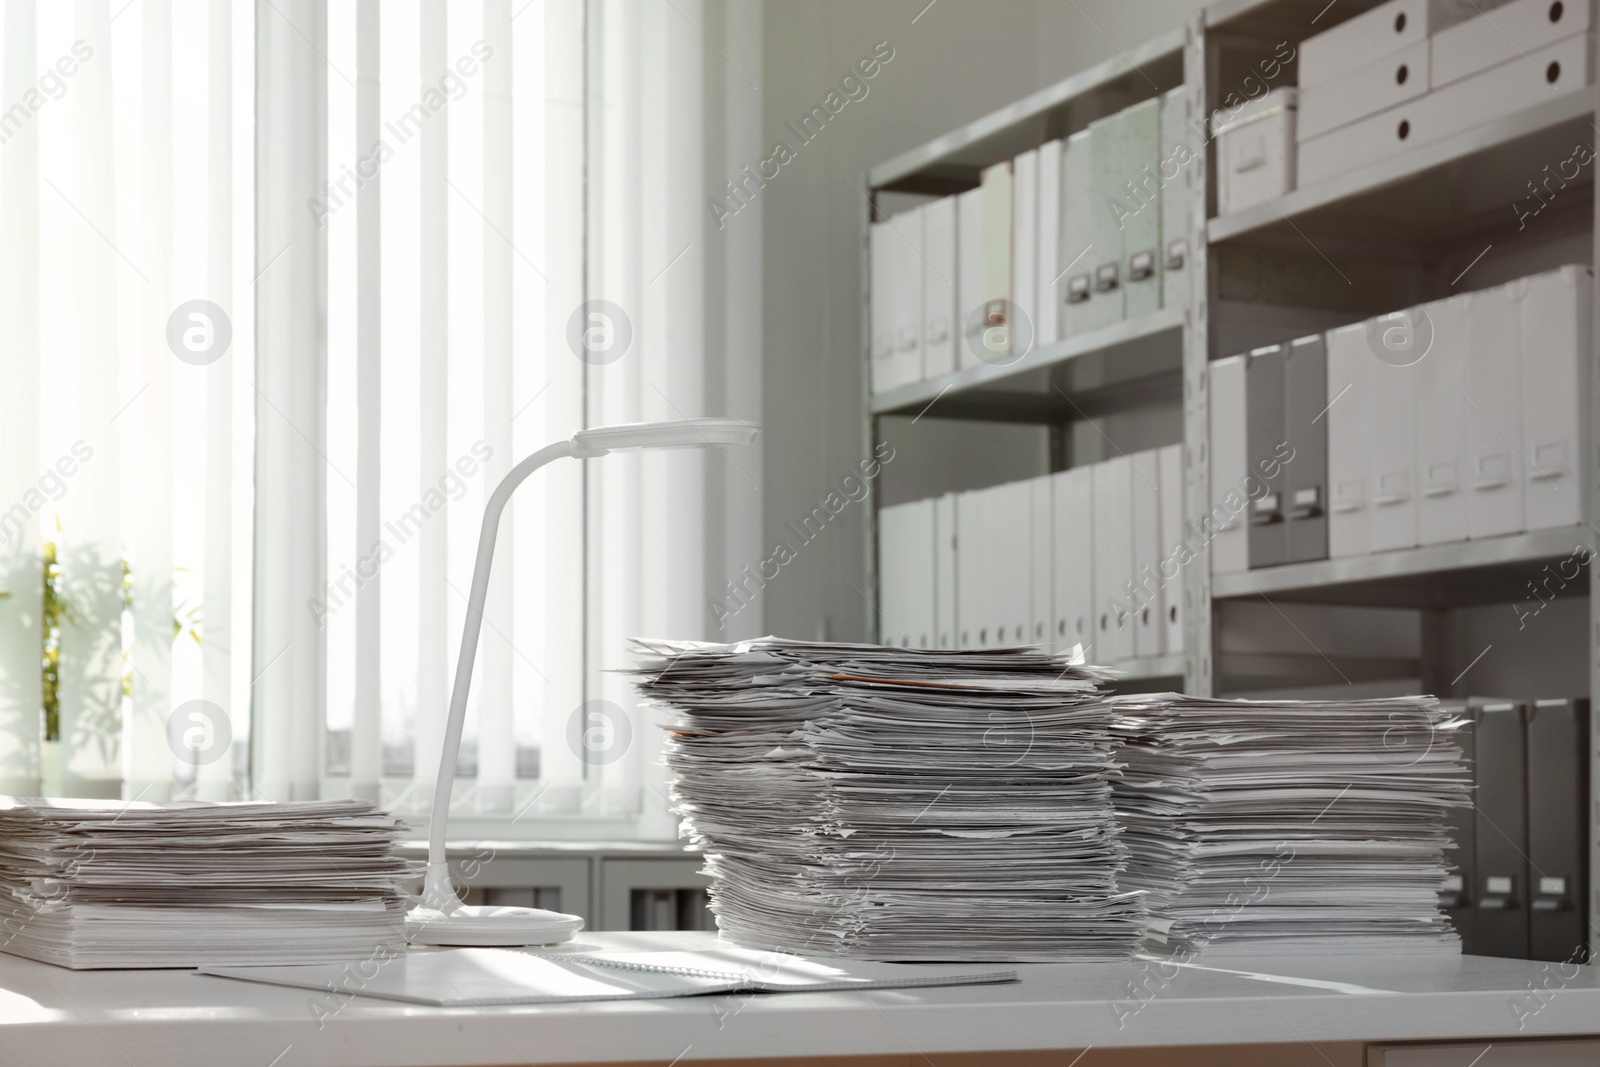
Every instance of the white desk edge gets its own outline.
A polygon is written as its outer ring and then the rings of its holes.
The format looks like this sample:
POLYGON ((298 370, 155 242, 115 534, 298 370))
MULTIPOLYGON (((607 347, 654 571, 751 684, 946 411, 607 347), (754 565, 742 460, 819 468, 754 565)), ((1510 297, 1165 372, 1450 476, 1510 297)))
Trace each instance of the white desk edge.
MULTIPOLYGON (((1152 963, 1020 966, 1021 983, 879 992, 768 995, 493 1008, 425 1008, 354 996, 320 994, 170 971, 71 971, 0 954, 0 1044, 7 1062, 69 1062, 86 1067, 211 1067, 215 1064, 434 1067, 462 1065, 883 1054, 1388 1040, 1500 1039, 1600 1035, 1600 968, 1471 957, 1299 958, 1268 963, 1207 958, 1178 972, 1152 963)), ((715 934, 580 934, 587 944, 633 949, 706 947, 715 934)))

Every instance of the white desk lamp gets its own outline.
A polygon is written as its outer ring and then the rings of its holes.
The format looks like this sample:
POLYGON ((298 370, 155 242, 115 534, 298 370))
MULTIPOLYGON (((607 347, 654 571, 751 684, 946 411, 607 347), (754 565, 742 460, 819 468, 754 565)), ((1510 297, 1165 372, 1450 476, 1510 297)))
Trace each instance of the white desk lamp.
POLYGON ((462 906, 450 883, 445 849, 447 818, 499 521, 510 496, 532 472, 560 457, 591 458, 622 450, 655 450, 750 444, 760 428, 751 422, 720 418, 702 418, 682 421, 605 426, 578 431, 570 440, 549 445, 523 460, 506 475, 490 496, 482 524, 432 810, 428 864, 422 900, 407 916, 408 938, 419 943, 451 945, 510 945, 547 944, 567 940, 582 927, 582 918, 534 908, 462 906))

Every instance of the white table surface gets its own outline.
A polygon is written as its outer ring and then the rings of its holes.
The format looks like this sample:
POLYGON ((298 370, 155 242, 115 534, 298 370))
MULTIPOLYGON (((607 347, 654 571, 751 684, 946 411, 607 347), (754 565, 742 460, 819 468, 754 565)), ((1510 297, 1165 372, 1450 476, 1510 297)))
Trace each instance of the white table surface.
MULTIPOLYGON (((1206 958, 1175 973, 1151 963, 1096 965, 1019 965, 1020 983, 914 990, 738 996, 493 1008, 426 1008, 354 996, 340 997, 172 971, 74 971, 0 954, 0 1062, 125 1067, 295 1067, 299 1065, 440 1067, 447 1065, 735 1058, 769 1055, 845 1055, 1313 1041, 1499 1038, 1600 1034, 1600 969, 1474 957, 1303 958, 1268 962, 1206 958)), ((709 947, 716 935, 703 933, 588 933, 578 943, 629 949, 709 947)))

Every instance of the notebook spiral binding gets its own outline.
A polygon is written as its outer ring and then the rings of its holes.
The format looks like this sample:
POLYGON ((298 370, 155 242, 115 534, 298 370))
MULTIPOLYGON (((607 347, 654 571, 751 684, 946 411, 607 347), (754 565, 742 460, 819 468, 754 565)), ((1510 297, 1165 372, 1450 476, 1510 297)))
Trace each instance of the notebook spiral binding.
POLYGON ((733 982, 749 981, 750 975, 735 972, 715 971, 698 968, 684 968, 609 959, 603 957, 574 954, 527 953, 541 958, 564 962, 573 961, 616 969, 733 982))

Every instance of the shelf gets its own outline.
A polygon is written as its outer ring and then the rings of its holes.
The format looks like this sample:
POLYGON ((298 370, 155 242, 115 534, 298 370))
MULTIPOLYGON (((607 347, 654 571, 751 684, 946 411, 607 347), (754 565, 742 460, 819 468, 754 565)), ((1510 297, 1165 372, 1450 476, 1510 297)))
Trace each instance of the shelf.
POLYGON ((1291 688, 1420 678, 1421 662, 1416 657, 1327 655, 1319 653, 1241 652, 1220 651, 1215 658, 1219 689, 1237 693, 1261 689, 1291 688))
POLYGON ((1044 423, 1071 421, 1163 401, 1176 401, 1181 393, 1182 308, 1165 308, 1148 315, 1037 348, 1012 366, 982 365, 874 395, 870 401, 873 414, 1044 423))
POLYGON ((1203 9, 1208 30, 1223 29, 1232 32, 1242 31, 1257 35, 1276 35, 1295 42, 1325 31, 1378 5, 1385 0, 1353 0, 1332 4, 1325 0, 1218 0, 1203 9))
MULTIPOLYGON (((1541 578, 1543 565, 1569 559, 1579 547, 1591 552, 1594 540, 1588 526, 1579 525, 1507 536, 1212 576, 1213 601, 1263 596, 1276 601, 1422 607, 1441 607, 1530 600, 1528 584, 1541 578)), ((1587 580, 1573 577, 1561 591, 1572 596, 1587 592, 1587 580)))
POLYGON ((1110 666, 1118 672, 1118 676, 1113 683, 1159 679, 1173 679, 1181 682, 1186 672, 1186 657, 1181 653, 1166 655, 1127 659, 1116 662, 1110 666))
MULTIPOLYGON (((1528 182, 1539 174, 1541 167, 1567 159, 1577 142, 1590 143, 1597 90, 1588 86, 1467 131, 1401 152, 1380 162, 1286 194, 1273 201, 1210 220, 1207 237, 1212 245, 1238 241, 1306 249, 1308 244, 1336 260, 1354 241, 1391 251, 1459 241, 1464 233, 1497 229, 1517 230, 1518 217, 1512 206, 1529 197, 1528 182)), ((1572 210, 1587 210, 1590 196, 1575 189, 1563 191, 1572 210)), ((1553 235, 1563 227, 1558 224, 1549 227, 1553 235)))
MULTIPOLYGON (((1046 131, 1050 113, 1089 93, 1104 90, 1123 98, 1131 92, 1145 95, 1182 85, 1183 30, 1179 28, 1121 52, 1116 56, 872 168, 866 177, 871 188, 945 195, 954 188, 975 186, 982 168, 1030 149, 1063 131, 1046 131)), ((1133 101, 1124 98, 1113 111, 1133 101)))

